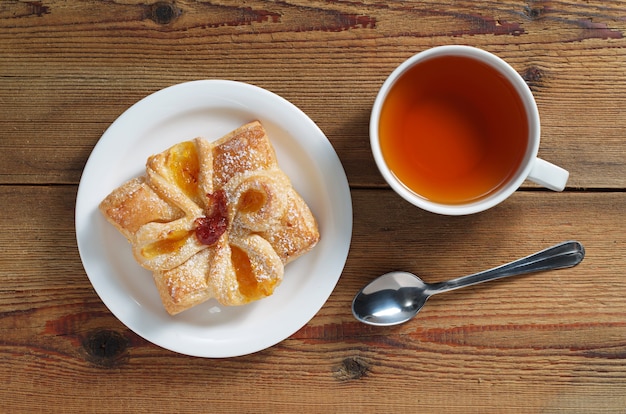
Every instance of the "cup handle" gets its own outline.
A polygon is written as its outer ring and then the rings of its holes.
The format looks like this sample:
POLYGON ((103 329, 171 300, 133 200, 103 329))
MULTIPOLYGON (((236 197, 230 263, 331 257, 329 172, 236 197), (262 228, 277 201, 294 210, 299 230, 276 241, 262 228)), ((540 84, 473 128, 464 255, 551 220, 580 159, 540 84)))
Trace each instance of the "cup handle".
POLYGON ((558 191, 563 191, 567 182, 569 175, 568 171, 558 166, 548 162, 540 158, 536 158, 533 166, 527 178, 531 181, 551 190, 558 191))

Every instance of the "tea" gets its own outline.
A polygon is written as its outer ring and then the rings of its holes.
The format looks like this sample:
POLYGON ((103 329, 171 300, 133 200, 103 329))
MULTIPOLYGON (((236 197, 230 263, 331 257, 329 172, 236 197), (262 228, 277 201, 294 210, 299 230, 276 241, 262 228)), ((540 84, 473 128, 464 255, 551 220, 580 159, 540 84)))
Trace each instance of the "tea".
POLYGON ((381 110, 379 126, 380 147, 385 162, 393 174, 407 187, 420 196, 434 202, 446 204, 459 204, 478 200, 494 192, 512 178, 521 164, 526 152, 529 132, 527 117, 523 103, 515 89, 507 79, 488 65, 472 58, 459 56, 441 56, 426 60, 408 69, 390 89, 381 110))

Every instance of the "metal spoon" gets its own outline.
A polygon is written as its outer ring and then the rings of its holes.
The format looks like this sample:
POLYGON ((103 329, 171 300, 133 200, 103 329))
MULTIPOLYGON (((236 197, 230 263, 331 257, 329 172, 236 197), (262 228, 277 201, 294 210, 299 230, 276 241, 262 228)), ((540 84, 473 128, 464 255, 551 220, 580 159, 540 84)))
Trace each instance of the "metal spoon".
POLYGON ((585 253, 583 246, 578 241, 566 241, 526 257, 495 268, 470 275, 438 283, 426 283, 416 276, 408 272, 396 271, 385 274, 377 278, 364 287, 355 297, 352 303, 352 312, 356 319, 367 324, 379 326, 387 326, 401 324, 413 318, 420 310, 431 295, 441 293, 476 284, 501 278, 546 270, 566 268, 575 266, 583 260, 585 253))

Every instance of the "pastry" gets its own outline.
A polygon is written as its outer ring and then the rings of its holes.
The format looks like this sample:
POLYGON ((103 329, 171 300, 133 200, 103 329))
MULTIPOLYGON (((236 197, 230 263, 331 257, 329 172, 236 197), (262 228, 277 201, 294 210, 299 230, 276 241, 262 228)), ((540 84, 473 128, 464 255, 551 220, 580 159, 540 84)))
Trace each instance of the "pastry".
POLYGON ((151 271, 165 309, 173 315, 213 298, 225 305, 242 305, 271 295, 282 280, 285 265, 313 248, 320 238, 316 221, 307 205, 278 165, 273 147, 262 125, 255 121, 234 130, 213 143, 201 138, 179 143, 147 159, 145 175, 128 181, 109 194, 100 204, 101 213, 130 241, 134 257, 140 265, 151 271))

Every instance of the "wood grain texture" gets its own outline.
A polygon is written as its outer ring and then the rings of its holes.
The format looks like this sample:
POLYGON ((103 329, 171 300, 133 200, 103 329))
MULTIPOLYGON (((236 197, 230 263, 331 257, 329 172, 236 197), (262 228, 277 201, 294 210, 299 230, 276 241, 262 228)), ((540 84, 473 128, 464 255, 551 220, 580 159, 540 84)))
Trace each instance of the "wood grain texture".
POLYGON ((13 223, 1 233, 0 274, 0 376, 9 379, 2 391, 1 408, 21 407, 27 413, 61 405, 67 411, 97 411, 105 402, 111 411, 214 410, 221 412, 291 412, 296 409, 308 412, 354 412, 358 406, 377 411, 421 406, 425 411, 474 412, 499 412, 503 406, 511 411, 558 412, 564 407, 597 412, 616 412, 623 407, 626 381, 626 322, 626 283, 623 279, 626 257, 614 254, 626 245, 626 226, 623 222, 625 194, 562 194, 546 197, 542 192, 522 192, 487 213, 452 220, 416 210, 387 190, 353 190, 355 238, 344 273, 328 302, 313 320, 286 341, 253 355, 224 360, 191 358, 160 349, 130 332, 109 313, 91 288, 77 256, 70 209, 75 195, 74 187, 13 186, 0 188, 0 201, 5 208, 4 222, 13 223), (398 327, 376 328, 356 323, 348 307, 354 293, 371 278, 394 267, 416 272, 428 281, 436 281, 492 267, 569 237, 580 240, 587 248, 587 258, 576 268, 496 282, 432 298, 415 321, 398 327), (22 207, 16 201, 35 198, 41 202, 22 207), (14 241, 16 232, 31 235, 14 241), (371 208, 373 198, 380 209, 371 208))
POLYGON ((110 123, 134 102, 163 87, 192 79, 223 78, 244 81, 272 90, 299 106, 323 129, 339 153, 353 186, 383 185, 369 155, 367 127, 369 112, 378 88, 394 67, 412 54, 439 44, 460 43, 482 47, 504 57, 527 79, 537 99, 543 123, 541 156, 572 171, 571 187, 623 188, 626 172, 622 162, 626 80, 624 1, 595 1, 583 2, 532 1, 480 2, 283 2, 251 1, 148 3, 129 1, 31 2, 5 1, 0 4, 0 126, 0 181, 7 183, 76 183, 90 150, 110 123))
POLYGON ((311 412, 320 413, 404 411, 460 413, 622 413, 626 405, 626 223, 626 139, 626 19, 626 1, 583 0, 561 1, 356 1, 312 0, 264 1, 0 0, 0 299, 0 412, 311 412), (344 272, 328 302, 310 322, 287 340, 256 354, 224 360, 192 358, 166 351, 140 338, 119 322, 99 300, 82 268, 74 234, 74 205, 81 172, 93 147, 109 125, 131 105, 150 93, 180 82, 205 78, 234 79, 264 87, 295 103, 322 128, 339 155, 351 184, 354 213, 353 240, 344 272), (542 121, 541 156, 570 170, 571 178, 565 193, 552 193, 528 184, 504 203, 487 212, 467 217, 442 217, 419 211, 386 188, 369 151, 368 117, 379 86, 397 65, 416 52, 441 44, 469 44, 501 55, 525 78, 536 98, 542 121), (356 323, 349 310, 352 297, 369 279, 395 268, 416 272, 428 281, 438 281, 492 267, 569 238, 583 242, 588 255, 577 268, 496 282, 432 298, 416 320, 398 327, 376 328, 356 323))

